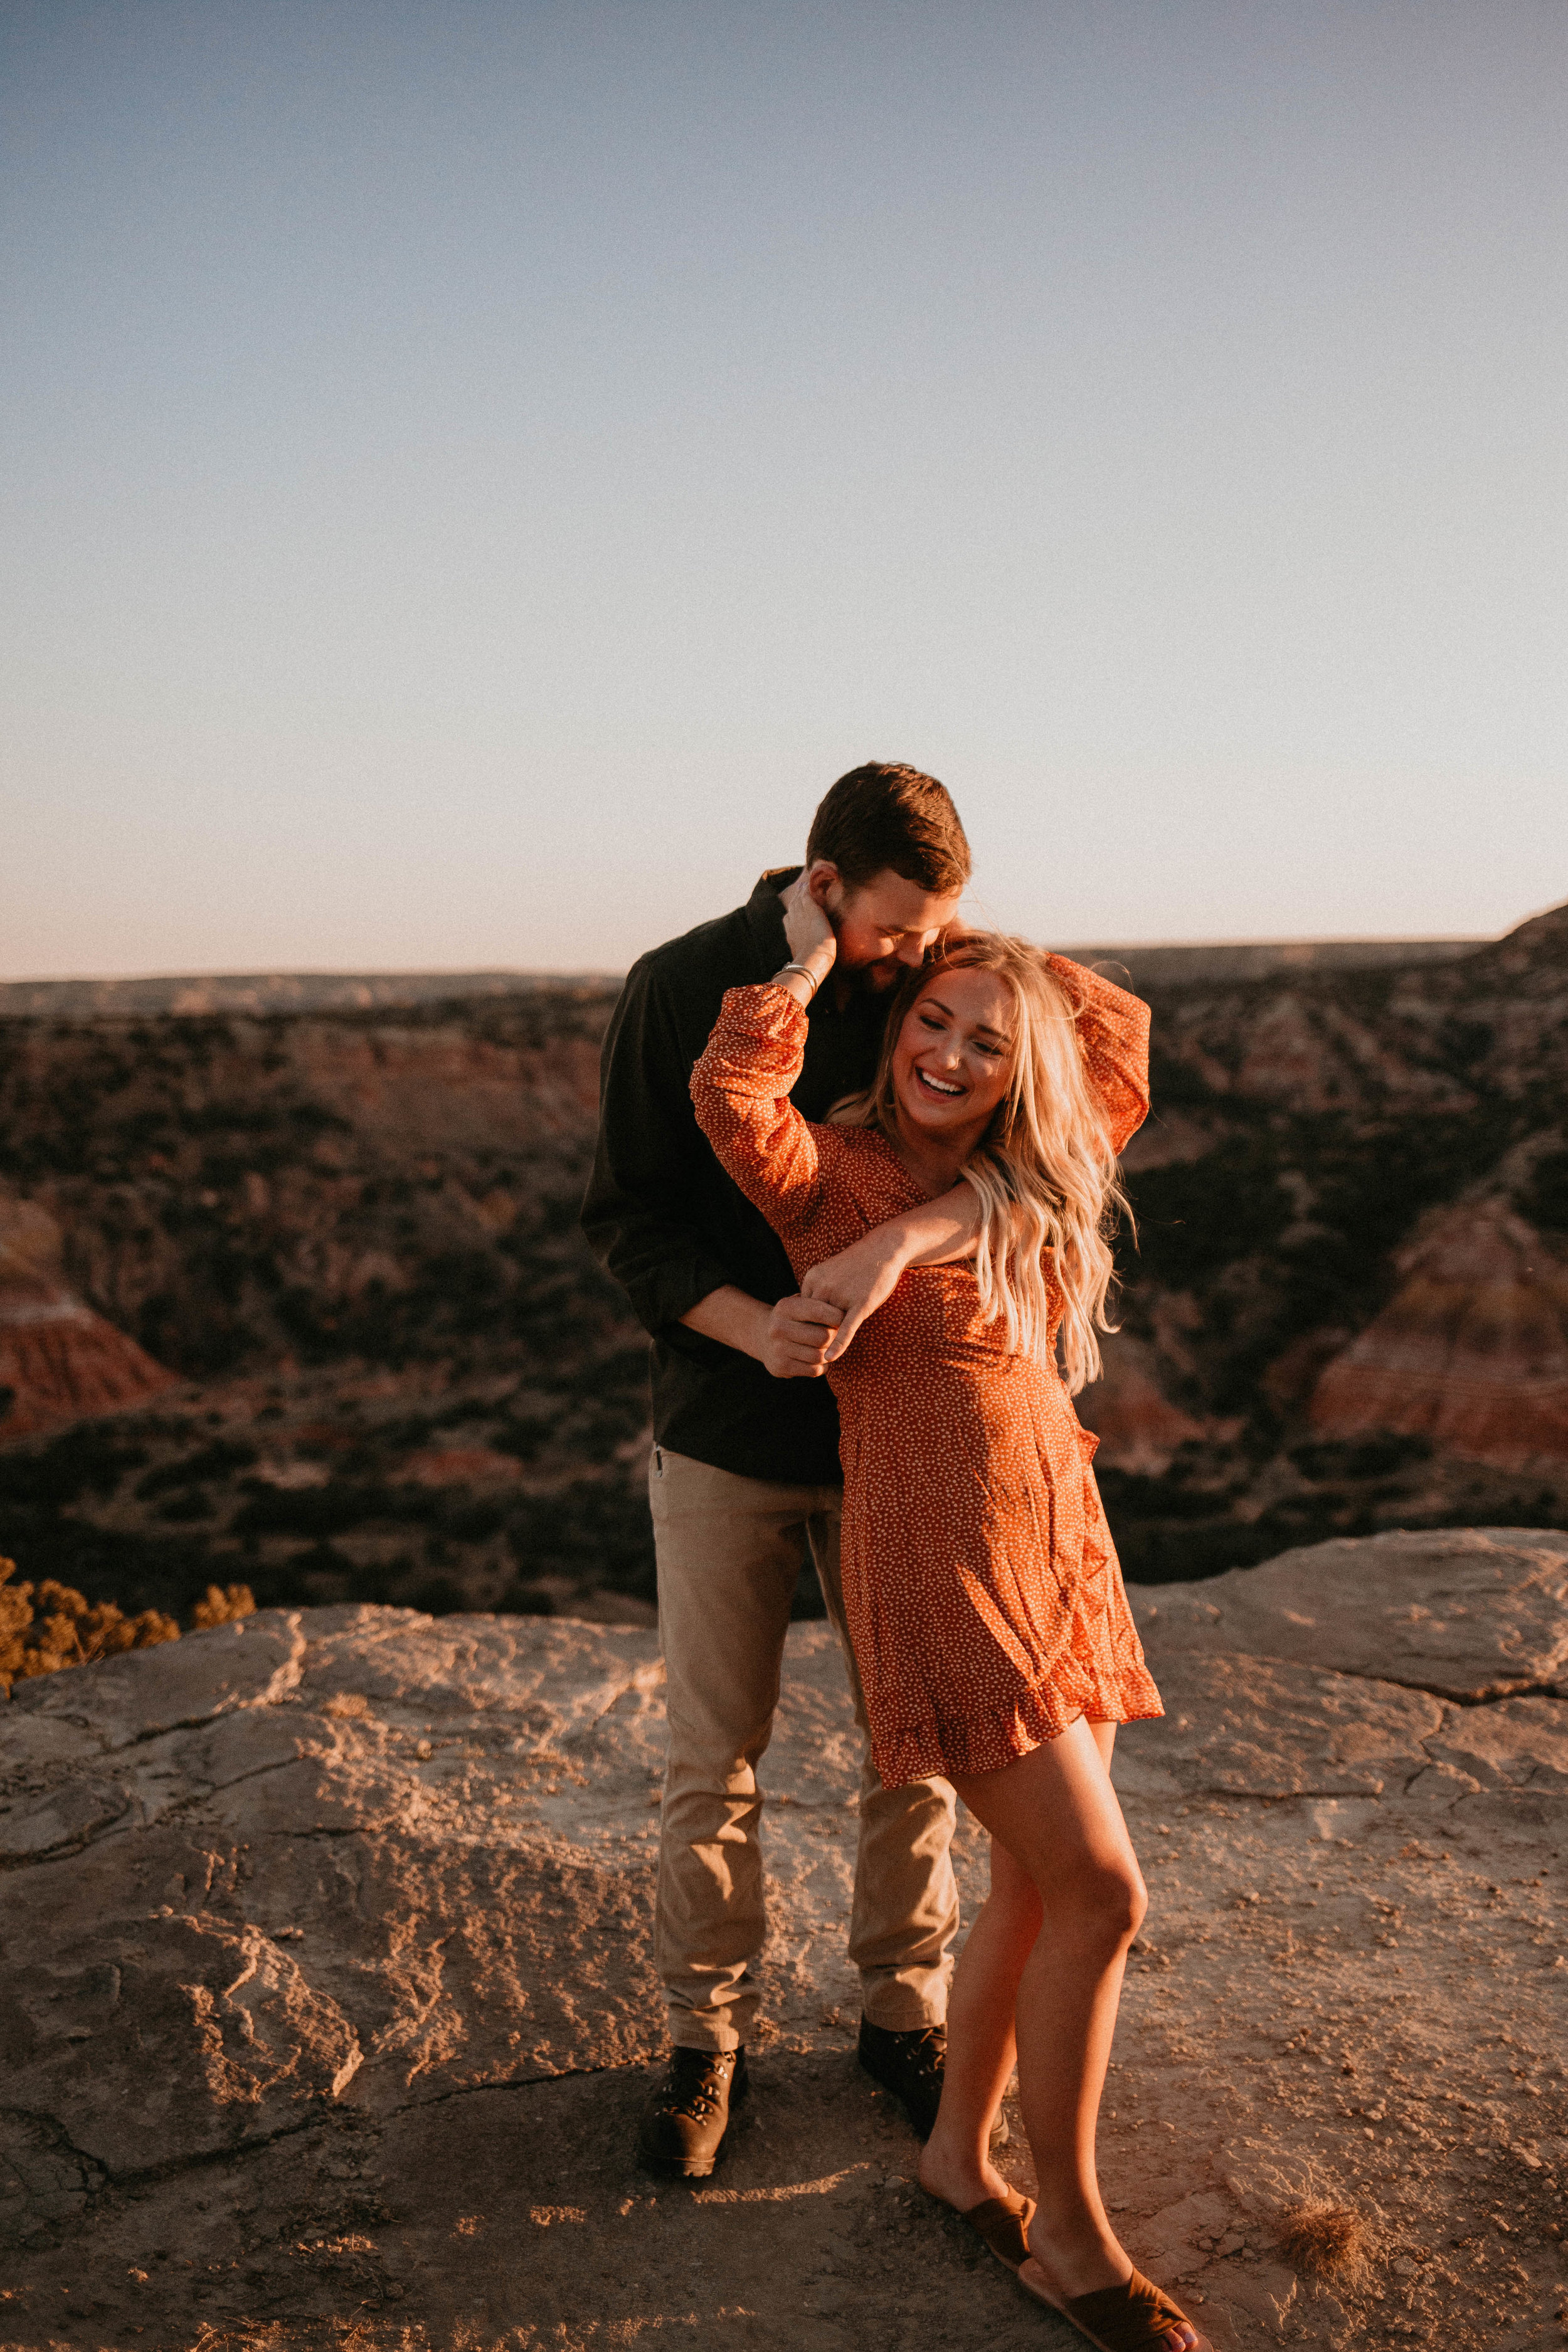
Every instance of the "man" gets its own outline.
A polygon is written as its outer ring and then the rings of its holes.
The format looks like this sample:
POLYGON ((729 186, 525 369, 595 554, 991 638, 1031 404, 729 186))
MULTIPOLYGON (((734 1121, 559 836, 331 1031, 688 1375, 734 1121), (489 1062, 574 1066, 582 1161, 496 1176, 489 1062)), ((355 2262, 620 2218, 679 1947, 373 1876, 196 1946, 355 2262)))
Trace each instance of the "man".
MULTIPOLYGON (((837 1409, 821 1373, 908 1265, 958 1256, 973 1239, 975 1202, 968 1187, 896 1221, 810 1276, 800 1297, 781 1243, 717 1163, 693 1117, 688 1084, 728 987, 767 981, 789 960, 784 915, 790 894, 806 891, 830 919, 838 942, 834 975, 811 1003, 804 1069, 792 1098, 813 1119, 872 1078, 889 990, 952 922, 970 869, 969 848, 951 797, 937 781, 909 767, 874 762, 839 778, 816 813, 802 868, 764 873, 745 906, 645 955, 629 975, 604 1042, 599 1143, 582 1214, 584 1231, 651 1335, 655 1446, 649 1474, 670 1731, 660 1842, 655 1959, 668 1999, 672 2061, 641 2119, 640 2147, 648 2162, 691 2179, 710 2173, 746 2082, 744 2043, 758 2001, 752 1969, 765 1937, 756 1767, 771 1735, 792 1598, 808 1549, 847 1664, 863 1738, 866 1715, 843 1618, 838 1555, 841 1486, 837 1409)), ((862 1977, 861 2064, 903 2100, 922 2137, 934 2121, 944 2048, 946 1955, 959 1920, 949 1850, 955 1801, 945 1780, 884 1790, 865 1753, 849 1951, 862 1977)))

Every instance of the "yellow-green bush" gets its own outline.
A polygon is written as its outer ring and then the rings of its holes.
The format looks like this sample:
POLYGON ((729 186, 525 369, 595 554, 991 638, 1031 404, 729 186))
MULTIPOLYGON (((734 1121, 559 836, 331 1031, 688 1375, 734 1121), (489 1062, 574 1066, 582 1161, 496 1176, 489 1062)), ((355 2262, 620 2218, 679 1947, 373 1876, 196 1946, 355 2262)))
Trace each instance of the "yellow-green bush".
POLYGON ((241 1618, 254 1612, 257 1605, 249 1585, 239 1583, 222 1588, 209 1584, 203 1599, 195 1604, 192 1612, 195 1629, 206 1629, 241 1618))
MULTIPOLYGON (((0 1558, 0 1692, 8 1696, 14 1682, 93 1662, 119 1653, 181 1638, 177 1620, 155 1609, 127 1616, 113 1601, 90 1604, 79 1591, 48 1579, 37 1586, 16 1580, 16 1561, 0 1558)), ((222 1589, 211 1584, 193 1612, 197 1628, 210 1627, 245 1616, 256 1608, 249 1587, 237 1584, 222 1589)))

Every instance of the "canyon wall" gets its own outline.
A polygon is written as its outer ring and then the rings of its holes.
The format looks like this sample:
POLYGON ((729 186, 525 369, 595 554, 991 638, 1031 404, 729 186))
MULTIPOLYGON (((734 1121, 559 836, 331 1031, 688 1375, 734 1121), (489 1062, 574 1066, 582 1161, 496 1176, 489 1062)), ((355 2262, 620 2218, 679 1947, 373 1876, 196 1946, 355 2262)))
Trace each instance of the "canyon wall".
MULTIPOLYGON (((646 1616, 653 1590, 641 1475, 647 1421, 643 1340, 574 1227, 594 1129, 597 1050, 615 984, 536 982, 460 1000, 270 1009, 275 982, 244 982, 253 1009, 0 1016, 0 1537, 28 1575, 55 1573, 126 1604, 179 1606, 213 1580, 246 1579, 272 1603, 379 1600, 646 1616)), ((1121 1237, 1121 1334, 1108 1343, 1105 1381, 1080 1400, 1128 1573, 1147 1580, 1218 1572, 1298 1542, 1397 1526, 1559 1523, 1568 1504, 1568 908, 1489 943, 1385 943, 1359 961, 1345 950, 1110 950, 1153 1006, 1153 1115, 1127 1156, 1138 1238, 1121 1237)))

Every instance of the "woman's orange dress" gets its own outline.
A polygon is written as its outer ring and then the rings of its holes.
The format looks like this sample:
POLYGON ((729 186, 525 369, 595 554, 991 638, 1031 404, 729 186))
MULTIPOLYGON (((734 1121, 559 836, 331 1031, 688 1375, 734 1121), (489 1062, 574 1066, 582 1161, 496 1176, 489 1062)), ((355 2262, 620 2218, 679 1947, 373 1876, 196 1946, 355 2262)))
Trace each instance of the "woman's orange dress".
MULTIPOLYGON (((874 1759, 885 1784, 1001 1769, 1083 1718, 1121 1722, 1163 1714, 1135 1631, 1090 1464, 1098 1442, 1082 1430, 1055 1366, 1006 1350, 1000 1323, 982 1324, 973 1268, 959 1264, 910 1271, 827 1375, 839 1405, 845 1489, 842 1559, 846 1612, 867 1699, 874 1759)), ((801 1070, 806 1016, 786 990, 771 983, 731 990, 690 1083, 698 1118, 723 1166, 778 1232, 799 1274, 925 1198, 879 1130, 807 1123, 786 1098, 801 1070)), ((1118 1152, 1146 1116, 1148 1010, 1141 1002, 1066 959, 1048 959, 1077 1006, 1079 1044, 1118 1152)))

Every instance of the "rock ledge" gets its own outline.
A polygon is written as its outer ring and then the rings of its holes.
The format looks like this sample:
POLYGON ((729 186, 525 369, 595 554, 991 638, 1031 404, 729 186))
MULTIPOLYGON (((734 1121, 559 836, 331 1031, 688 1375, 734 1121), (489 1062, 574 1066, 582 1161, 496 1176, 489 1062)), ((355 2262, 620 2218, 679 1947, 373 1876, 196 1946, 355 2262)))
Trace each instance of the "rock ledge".
MULTIPOLYGON (((1041 2319, 911 2186, 916 2149, 900 2115, 854 2067, 858 1996, 842 1952, 854 1843, 855 1737, 828 1629, 795 1628, 779 1729, 763 1767, 774 1918, 753 2103, 715 2182, 692 2193, 648 2180, 629 2159, 631 2123, 662 2038, 649 1942, 663 1705, 656 1634, 635 1628, 343 1608, 272 1613, 20 1687, 1 1724, 0 1852, 8 1874, 0 1955, 0 2231, 11 2250, 4 2346, 318 2347, 352 2335, 361 2347, 575 2347, 674 2324, 689 2345, 797 2346, 804 2312, 816 2347, 1042 2345, 1041 2319)), ((1568 1534, 1500 1529, 1324 1544, 1205 1584, 1133 1593, 1168 1718, 1122 1735, 1116 1772, 1152 1888, 1151 1917, 1131 1971, 1104 2130, 1104 2177, 1135 2258, 1188 2299, 1220 2347, 1443 2342, 1449 2352, 1535 2352, 1557 2335, 1562 2178, 1568 2169, 1562 1867, 1568 1813, 1568 1534), (1332 2288, 1290 2269, 1278 2250, 1284 2211, 1310 2194, 1357 2206, 1375 2229, 1371 2268, 1332 2288)), ((959 1860, 972 1909, 982 1855, 966 1826, 959 1860)))

